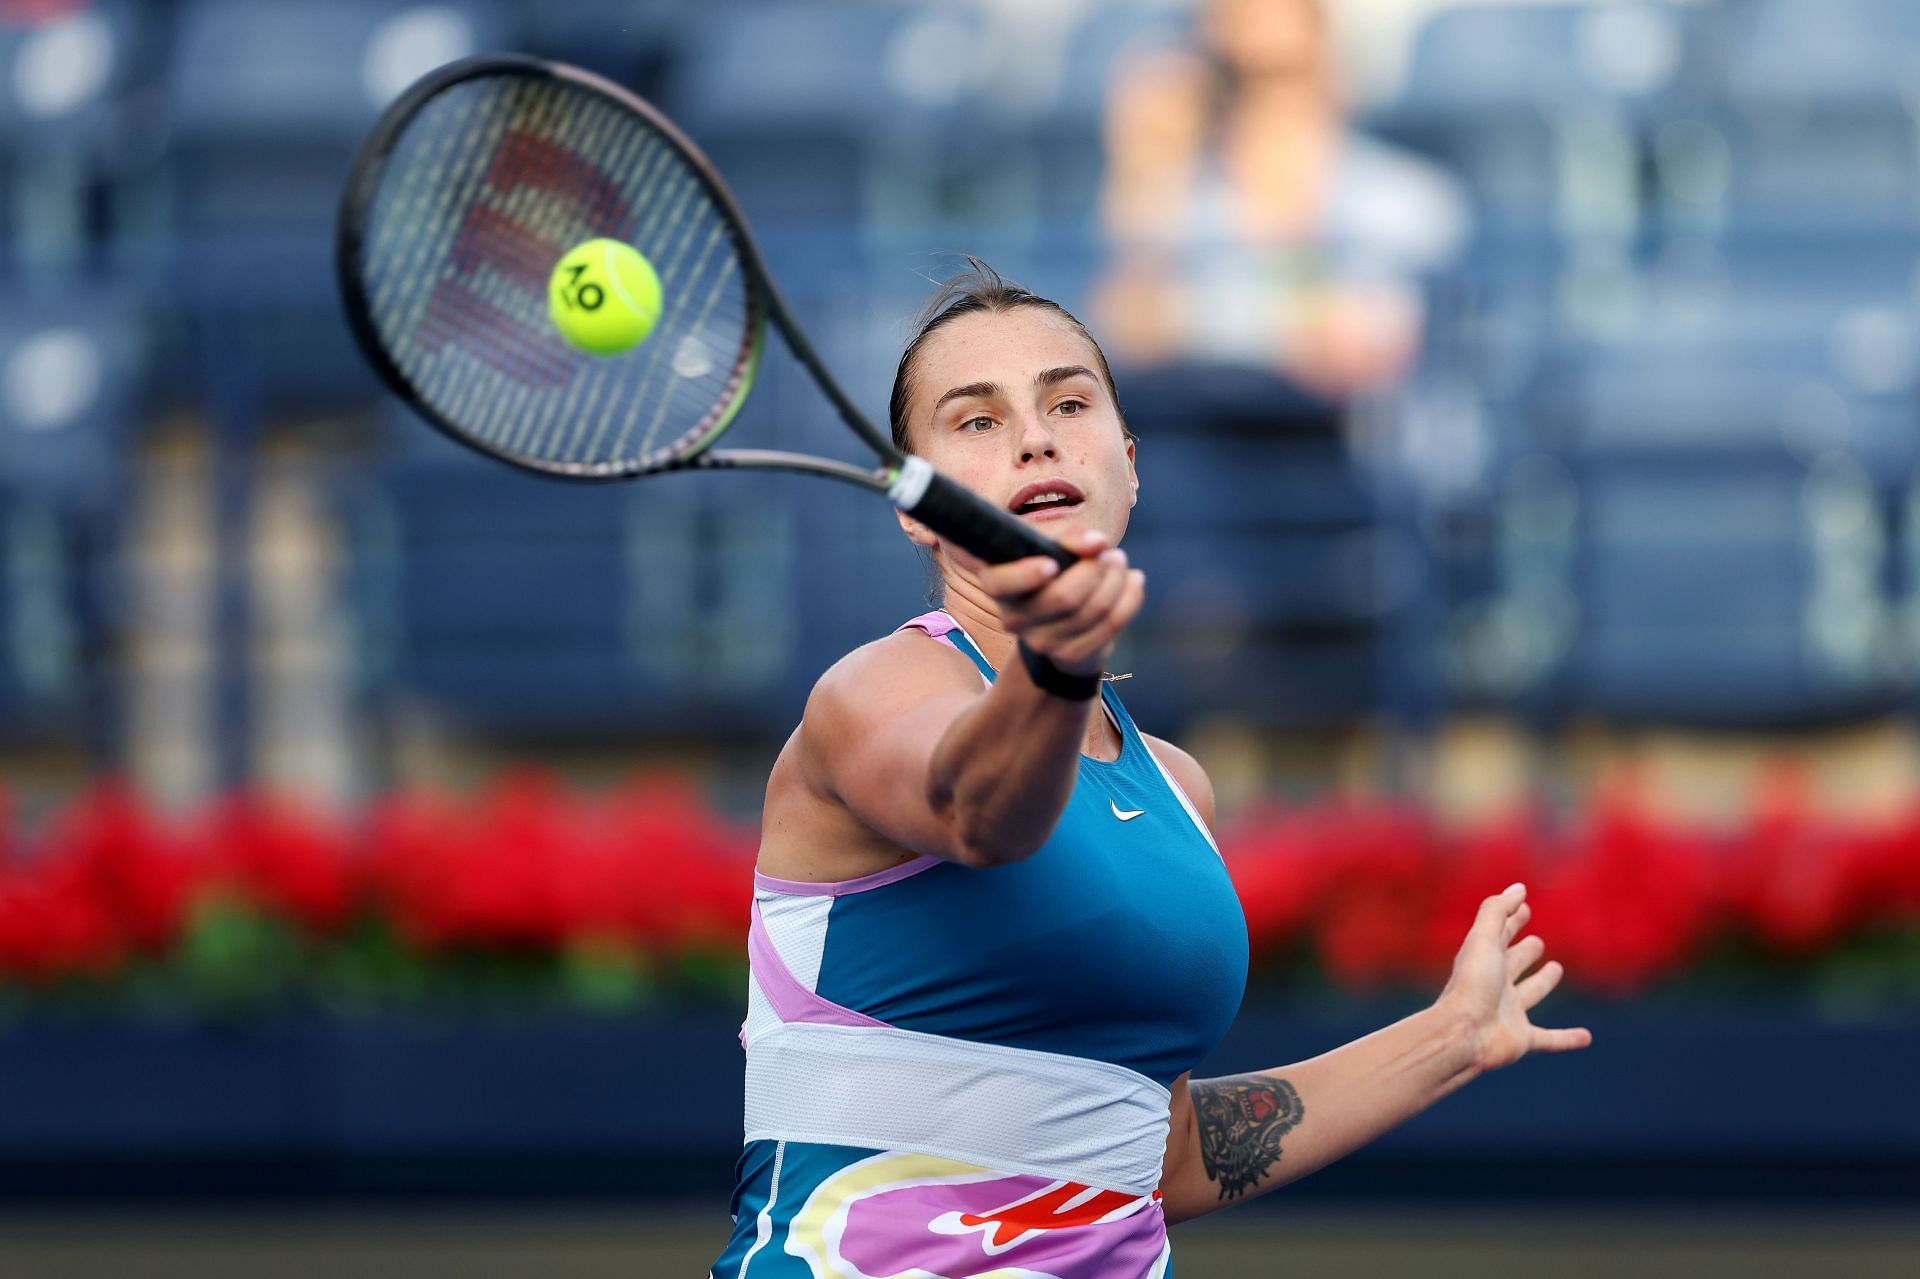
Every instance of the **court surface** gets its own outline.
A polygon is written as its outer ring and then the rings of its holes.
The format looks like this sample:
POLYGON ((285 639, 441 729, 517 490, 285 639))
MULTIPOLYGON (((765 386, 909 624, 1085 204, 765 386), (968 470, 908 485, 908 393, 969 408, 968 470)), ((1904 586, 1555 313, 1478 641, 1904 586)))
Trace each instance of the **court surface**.
MULTIPOLYGON (((1418 1274, 1424 1279, 1485 1279, 1488 1274, 1552 1275, 1555 1279, 1666 1279, 1877 1279, 1920 1275, 1920 1217, 1836 1213, 1670 1219, 1554 1213, 1515 1217, 1463 1214, 1450 1220, 1407 1214, 1290 1214, 1282 1209, 1194 1223, 1176 1229, 1177 1279, 1418 1274)), ((344 1275, 406 1275, 410 1279, 484 1279, 537 1275, 549 1279, 651 1279, 655 1276, 703 1277, 720 1238, 720 1221, 700 1222, 695 1213, 529 1215, 517 1209, 481 1209, 433 1214, 161 1215, 44 1214, 0 1218, 0 1274, 35 1279, 257 1279, 337 1279, 344 1275)))

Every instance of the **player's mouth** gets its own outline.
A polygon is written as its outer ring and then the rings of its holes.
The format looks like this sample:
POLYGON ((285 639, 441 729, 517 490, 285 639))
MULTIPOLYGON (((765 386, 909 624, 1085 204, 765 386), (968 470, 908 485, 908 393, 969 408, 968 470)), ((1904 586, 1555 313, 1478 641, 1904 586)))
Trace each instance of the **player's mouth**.
POLYGON ((1075 485, 1062 479, 1048 479, 1031 483, 1018 490, 1008 505, 1008 509, 1017 516, 1038 520, 1060 515, 1078 508, 1085 500, 1084 495, 1075 485))

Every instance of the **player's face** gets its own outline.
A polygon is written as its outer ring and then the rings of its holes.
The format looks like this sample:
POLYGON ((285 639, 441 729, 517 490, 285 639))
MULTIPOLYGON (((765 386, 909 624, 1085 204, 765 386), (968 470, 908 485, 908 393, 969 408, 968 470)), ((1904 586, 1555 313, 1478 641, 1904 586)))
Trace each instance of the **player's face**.
MULTIPOLYGON (((1133 444, 1125 438, 1118 410, 1099 371, 1099 359, 1090 341, 1065 319, 1040 307, 1018 307, 997 313, 975 312, 950 322, 930 336, 919 351, 907 432, 912 449, 949 477, 1058 541, 1078 529, 1097 529, 1119 543, 1138 491, 1133 444)), ((914 540, 931 545, 931 536, 908 521, 914 540)))

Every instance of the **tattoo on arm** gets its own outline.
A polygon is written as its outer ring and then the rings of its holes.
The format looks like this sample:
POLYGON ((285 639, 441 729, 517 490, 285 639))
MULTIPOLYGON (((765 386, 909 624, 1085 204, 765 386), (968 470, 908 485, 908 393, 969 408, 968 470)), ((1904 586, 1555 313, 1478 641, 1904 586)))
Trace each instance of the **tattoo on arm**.
POLYGON ((1281 1138, 1304 1118, 1304 1106, 1295 1088, 1287 1081, 1262 1075, 1244 1075, 1192 1083, 1190 1091, 1205 1172, 1220 1186, 1219 1198, 1232 1199, 1255 1187, 1281 1159, 1281 1138))

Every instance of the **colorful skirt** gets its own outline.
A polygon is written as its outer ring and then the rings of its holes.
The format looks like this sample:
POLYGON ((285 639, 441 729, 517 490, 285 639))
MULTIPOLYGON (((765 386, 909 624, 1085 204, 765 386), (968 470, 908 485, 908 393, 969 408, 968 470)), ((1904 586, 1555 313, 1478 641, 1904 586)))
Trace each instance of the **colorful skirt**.
POLYGON ((758 1139, 745 1145, 737 1170, 732 1237, 711 1270, 711 1279, 1170 1279, 1174 1273, 1159 1194, 1138 1195, 1033 1175, 1011 1175, 937 1155, 758 1139))

